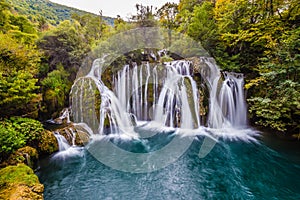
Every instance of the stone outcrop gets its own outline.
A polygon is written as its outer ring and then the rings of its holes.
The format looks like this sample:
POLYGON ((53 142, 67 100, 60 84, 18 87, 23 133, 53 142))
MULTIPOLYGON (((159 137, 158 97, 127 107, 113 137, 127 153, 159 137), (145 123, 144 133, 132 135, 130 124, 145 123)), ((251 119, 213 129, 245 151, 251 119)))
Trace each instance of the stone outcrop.
POLYGON ((39 181, 37 176, 36 176, 31 168, 24 164, 19 164, 15 166, 9 166, 4 168, 0 170, 0 199, 11 200, 21 199, 24 200, 38 200, 43 199, 43 195, 44 187, 39 181))
POLYGON ((38 150, 40 154, 40 156, 47 155, 49 155, 53 153, 58 151, 58 144, 56 139, 54 135, 51 131, 46 130, 42 133, 41 138, 38 142, 38 150))

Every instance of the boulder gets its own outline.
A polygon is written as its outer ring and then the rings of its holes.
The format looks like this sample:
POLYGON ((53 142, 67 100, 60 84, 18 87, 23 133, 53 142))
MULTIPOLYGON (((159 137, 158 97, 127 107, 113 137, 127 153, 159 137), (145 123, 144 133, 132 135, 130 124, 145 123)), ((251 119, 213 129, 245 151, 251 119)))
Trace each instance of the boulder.
POLYGON ((41 156, 48 155, 52 154, 53 153, 58 151, 58 144, 57 140, 54 135, 53 132, 46 130, 42 133, 41 138, 38 143, 38 150, 41 156))
POLYGON ((76 133, 76 137, 75 141, 76 145, 80 146, 84 146, 85 145, 90 141, 90 137, 88 133, 87 135, 87 133, 83 131, 77 130, 76 133))
POLYGON ((15 200, 15 199, 30 200, 41 200, 43 199, 43 195, 44 187, 39 181, 37 176, 36 176, 31 168, 24 164, 19 164, 16 166, 9 166, 4 168, 0 170, 0 199, 15 200))

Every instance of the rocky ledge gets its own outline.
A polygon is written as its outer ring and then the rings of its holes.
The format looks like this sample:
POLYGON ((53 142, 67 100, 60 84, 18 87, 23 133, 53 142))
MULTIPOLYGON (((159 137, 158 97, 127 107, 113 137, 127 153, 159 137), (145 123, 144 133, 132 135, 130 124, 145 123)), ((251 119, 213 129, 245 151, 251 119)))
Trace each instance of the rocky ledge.
POLYGON ((43 199, 43 195, 44 187, 39 181, 37 176, 36 176, 31 168, 24 164, 19 164, 15 166, 8 166, 0 170, 0 199, 15 200, 15 199, 30 200, 38 200, 43 199))

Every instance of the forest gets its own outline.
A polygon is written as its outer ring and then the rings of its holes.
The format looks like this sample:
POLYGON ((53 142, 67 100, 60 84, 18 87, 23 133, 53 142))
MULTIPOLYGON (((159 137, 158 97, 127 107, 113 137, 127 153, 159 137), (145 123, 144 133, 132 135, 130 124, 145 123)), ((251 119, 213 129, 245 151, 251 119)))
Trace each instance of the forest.
POLYGON ((9 155, 18 149, 27 145, 32 146, 42 152, 39 142, 43 136, 43 121, 57 116, 62 109, 68 106, 69 93, 77 72, 85 56, 102 41, 115 34, 138 27, 160 26, 186 35, 200 42, 223 70, 244 73, 246 81, 245 88, 247 92, 247 100, 251 125, 267 128, 280 134, 299 135, 300 127, 300 84, 299 80, 300 66, 300 6, 297 0, 255 0, 251 1, 243 0, 181 0, 179 4, 167 3, 162 8, 156 8, 136 4, 136 14, 130 20, 124 20, 119 17, 115 18, 113 24, 102 16, 77 11, 71 12, 65 18, 55 14, 50 10, 45 10, 34 6, 39 1, 26 1, 0 0, 0 128, 0 162, 4 161, 9 155))

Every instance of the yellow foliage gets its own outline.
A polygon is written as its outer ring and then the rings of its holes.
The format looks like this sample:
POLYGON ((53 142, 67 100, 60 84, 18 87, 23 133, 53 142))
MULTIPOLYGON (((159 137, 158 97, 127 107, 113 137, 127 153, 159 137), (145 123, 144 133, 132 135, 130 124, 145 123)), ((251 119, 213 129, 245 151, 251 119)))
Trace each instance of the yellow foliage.
POLYGON ((245 83, 245 87, 247 90, 254 86, 259 86, 261 84, 266 82, 266 79, 265 78, 260 76, 261 77, 258 77, 254 79, 250 80, 250 82, 246 84, 245 83))

